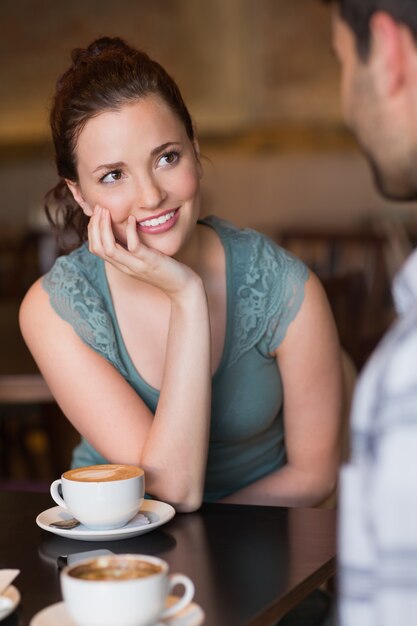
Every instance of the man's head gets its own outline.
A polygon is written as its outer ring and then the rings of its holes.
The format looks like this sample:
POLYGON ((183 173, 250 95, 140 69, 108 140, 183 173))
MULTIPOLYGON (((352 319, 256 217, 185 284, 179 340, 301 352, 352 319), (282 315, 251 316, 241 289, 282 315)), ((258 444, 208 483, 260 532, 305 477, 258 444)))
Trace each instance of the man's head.
POLYGON ((417 200, 417 0, 323 0, 335 4, 333 20, 333 47, 342 69, 341 93, 344 118, 349 128, 353 131, 371 164, 378 187, 388 197, 407 200, 417 200))
POLYGON ((338 5, 341 18, 344 20, 351 30, 354 36, 358 52, 363 59, 366 59, 370 49, 371 33, 371 27, 370 23, 373 15, 378 12, 384 12, 391 16, 396 22, 406 25, 417 40, 417 6, 415 0, 323 0, 325 3, 338 5))

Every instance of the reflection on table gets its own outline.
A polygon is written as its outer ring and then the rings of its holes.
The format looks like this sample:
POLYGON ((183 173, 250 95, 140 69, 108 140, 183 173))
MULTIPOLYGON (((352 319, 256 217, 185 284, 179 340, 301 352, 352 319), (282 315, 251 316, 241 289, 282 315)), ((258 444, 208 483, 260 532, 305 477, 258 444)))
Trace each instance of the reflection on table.
POLYGON ((70 558, 76 558, 92 550, 109 550, 115 553, 135 553, 152 554, 164 558, 169 564, 172 572, 182 572, 191 577, 196 586, 196 601, 206 613, 206 626, 271 626, 302 599, 335 573, 335 541, 336 513, 330 510, 226 505, 204 505, 200 511, 192 514, 177 514, 170 522, 151 532, 131 539, 103 542, 85 542, 62 538, 44 531, 36 526, 35 519, 38 514, 54 505, 48 494, 32 493, 4 493, 0 494, 0 523, 2 530, 0 541, 1 567, 20 568, 21 573, 16 583, 23 597, 17 614, 4 622, 4 626, 28 626, 31 618, 43 608, 62 600, 59 583, 59 568, 70 558))

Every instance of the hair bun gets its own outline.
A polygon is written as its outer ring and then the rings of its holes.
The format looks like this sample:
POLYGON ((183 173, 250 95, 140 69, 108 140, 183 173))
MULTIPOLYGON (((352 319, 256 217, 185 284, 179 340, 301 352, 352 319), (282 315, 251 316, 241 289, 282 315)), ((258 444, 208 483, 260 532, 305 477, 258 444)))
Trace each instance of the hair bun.
POLYGON ((121 51, 128 55, 131 49, 123 39, 117 37, 113 38, 109 37, 101 37, 92 42, 87 48, 77 48, 73 50, 71 56, 74 68, 83 63, 87 62, 93 58, 110 51, 121 51))

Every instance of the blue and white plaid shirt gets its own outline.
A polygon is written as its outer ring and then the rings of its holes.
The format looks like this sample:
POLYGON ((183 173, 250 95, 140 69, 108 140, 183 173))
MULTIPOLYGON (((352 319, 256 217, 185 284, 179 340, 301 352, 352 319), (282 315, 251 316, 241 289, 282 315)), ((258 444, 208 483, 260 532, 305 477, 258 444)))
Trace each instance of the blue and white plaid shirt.
POLYGON ((352 453, 350 461, 341 471, 341 494, 339 516, 339 618, 342 626, 417 626, 417 250, 408 259, 394 281, 393 292, 398 318, 369 360, 359 378, 355 393, 351 415, 352 453))

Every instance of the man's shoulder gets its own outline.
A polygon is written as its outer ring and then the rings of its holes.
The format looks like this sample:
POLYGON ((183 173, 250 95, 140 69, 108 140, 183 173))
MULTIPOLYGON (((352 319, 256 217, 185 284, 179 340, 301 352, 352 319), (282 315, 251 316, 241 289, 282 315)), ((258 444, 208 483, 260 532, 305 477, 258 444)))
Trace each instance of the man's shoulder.
POLYGON ((386 431, 411 421, 417 425, 417 369, 416 365, 417 349, 417 305, 406 314, 396 320, 372 354, 360 374, 356 387, 351 418, 353 430, 359 438, 368 437, 380 436, 386 431))

